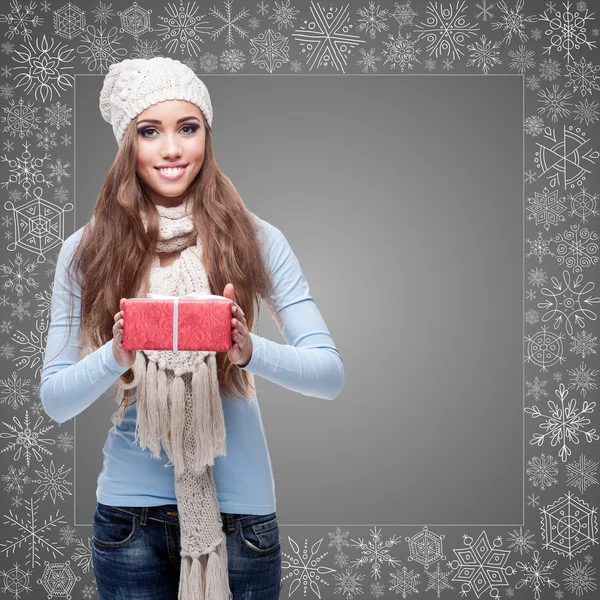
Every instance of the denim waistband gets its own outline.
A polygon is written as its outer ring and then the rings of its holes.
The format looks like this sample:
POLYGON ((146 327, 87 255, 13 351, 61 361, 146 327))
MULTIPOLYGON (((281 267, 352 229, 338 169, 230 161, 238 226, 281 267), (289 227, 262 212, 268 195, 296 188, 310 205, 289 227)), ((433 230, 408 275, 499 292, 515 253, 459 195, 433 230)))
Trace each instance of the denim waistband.
MULTIPOLYGON (((169 505, 143 507, 120 507, 109 505, 111 508, 133 515, 138 516, 140 520, 140 525, 145 526, 147 520, 151 520, 175 524, 179 525, 179 513, 177 504, 169 505)), ((235 522, 252 517, 257 515, 250 514, 234 513, 224 513, 220 513, 224 528, 231 529, 235 528, 235 522)))

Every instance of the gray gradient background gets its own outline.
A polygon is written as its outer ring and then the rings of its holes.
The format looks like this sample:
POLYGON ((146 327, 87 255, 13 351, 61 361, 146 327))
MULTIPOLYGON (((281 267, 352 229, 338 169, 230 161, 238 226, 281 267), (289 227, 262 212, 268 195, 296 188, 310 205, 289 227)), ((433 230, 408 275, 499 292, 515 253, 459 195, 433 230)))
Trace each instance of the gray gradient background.
MULTIPOLYGON (((346 387, 335 401, 303 396, 256 376, 255 382, 274 473, 278 517, 281 525, 521 524, 523 520, 523 212, 523 80, 521 76, 314 75, 214 76, 203 74, 214 107, 213 142, 217 163, 232 180, 248 209, 279 228, 291 245, 344 362, 346 387)), ((104 76, 78 74, 75 87, 75 230, 91 219, 93 205, 118 148, 110 126, 102 120, 97 103, 104 76)), ((91 524, 103 447, 115 406, 111 389, 75 419, 75 525, 91 524)), ((258 335, 285 344, 263 302, 258 335)))

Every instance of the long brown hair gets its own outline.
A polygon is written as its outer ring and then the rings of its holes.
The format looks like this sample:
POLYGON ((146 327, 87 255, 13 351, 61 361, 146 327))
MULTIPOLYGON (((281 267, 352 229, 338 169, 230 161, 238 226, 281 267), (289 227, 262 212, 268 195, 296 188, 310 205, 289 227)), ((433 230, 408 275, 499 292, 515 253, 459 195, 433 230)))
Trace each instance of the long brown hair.
MULTIPOLYGON (((134 119, 127 129, 98 197, 91 221, 85 225, 81 240, 67 267, 68 278, 72 288, 71 266, 76 265, 77 281, 81 288, 81 322, 80 333, 82 348, 80 358, 100 347, 113 338, 114 315, 120 310, 120 299, 135 297, 138 290, 145 289, 140 297, 145 297, 148 287, 150 269, 155 255, 159 236, 159 214, 154 204, 144 192, 136 171, 137 133, 134 119), (148 228, 146 233, 140 214, 146 213, 148 228)), ((233 282, 236 302, 244 312, 249 331, 254 332, 255 302, 258 310, 256 319, 257 327, 260 314, 260 297, 264 299, 279 328, 283 333, 283 321, 270 297, 271 291, 281 303, 266 267, 253 215, 245 206, 230 179, 219 169, 212 150, 210 127, 202 114, 206 130, 204 159, 200 171, 188 189, 192 201, 195 229, 192 233, 193 239, 199 234, 202 245, 202 258, 212 293, 222 295, 226 284, 233 282)), ((229 360, 226 352, 216 352, 218 379, 221 388, 234 400, 234 387, 251 402, 253 397, 247 390, 256 391, 249 373, 241 369, 229 360)), ((117 387, 114 397, 124 418, 133 390, 117 387)), ((131 368, 119 378, 125 384, 132 383, 134 374, 131 368)), ((72 295, 68 341, 72 327, 74 296, 72 295)))

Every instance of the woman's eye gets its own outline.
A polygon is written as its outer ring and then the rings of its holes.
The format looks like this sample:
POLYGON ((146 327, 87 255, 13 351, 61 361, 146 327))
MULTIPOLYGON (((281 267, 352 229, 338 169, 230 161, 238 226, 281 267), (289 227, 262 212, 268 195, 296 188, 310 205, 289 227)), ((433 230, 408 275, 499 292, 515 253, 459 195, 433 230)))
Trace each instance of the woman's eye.
MULTIPOLYGON (((154 132, 158 131, 154 128, 148 128, 141 130, 140 133, 143 137, 149 138, 153 138, 156 137, 152 135, 152 136, 147 135, 146 136, 147 132, 154 131, 154 132)), ((186 129, 190 130, 190 134, 194 133, 199 127, 199 126, 189 124, 191 125, 184 125, 180 130, 180 131, 186 129)))

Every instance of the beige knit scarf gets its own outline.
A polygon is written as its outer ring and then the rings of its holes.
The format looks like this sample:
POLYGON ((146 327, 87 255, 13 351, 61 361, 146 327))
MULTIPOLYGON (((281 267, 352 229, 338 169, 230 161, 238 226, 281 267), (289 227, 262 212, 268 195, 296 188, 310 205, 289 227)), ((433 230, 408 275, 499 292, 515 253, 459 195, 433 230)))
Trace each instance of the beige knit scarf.
MULTIPOLYGON (((133 366, 134 380, 128 385, 119 384, 123 389, 136 386, 137 419, 135 437, 142 449, 149 447, 153 456, 159 458, 161 445, 174 467, 175 489, 180 521, 181 545, 181 567, 178 600, 232 600, 229 584, 227 548, 212 470, 214 457, 226 455, 226 434, 217 374, 216 352, 200 351, 138 351, 133 366)), ((191 216, 191 202, 189 198, 176 207, 156 206, 160 216, 160 235, 157 250, 163 252, 182 251, 178 259, 169 267, 160 267, 159 256, 155 257, 150 276, 150 293, 180 296, 195 292, 212 294, 201 257, 201 243, 198 235, 195 244, 189 245, 189 234, 195 228, 191 216)), ((147 218, 142 214, 142 219, 147 229, 147 218)))

